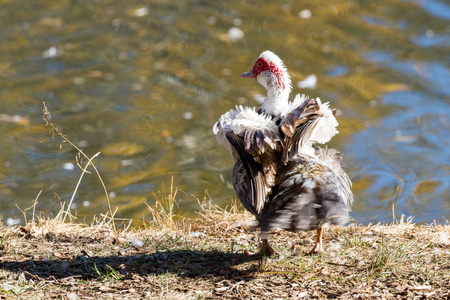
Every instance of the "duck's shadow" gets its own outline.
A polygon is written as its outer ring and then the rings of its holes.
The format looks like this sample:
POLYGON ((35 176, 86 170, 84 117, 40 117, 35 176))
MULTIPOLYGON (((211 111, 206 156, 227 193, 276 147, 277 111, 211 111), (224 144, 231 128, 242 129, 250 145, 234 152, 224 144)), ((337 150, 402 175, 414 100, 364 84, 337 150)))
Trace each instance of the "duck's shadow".
POLYGON ((92 257, 88 257, 80 255, 72 259, 40 260, 12 261, 8 261, 0 263, 0 268, 4 270, 16 273, 22 272, 28 277, 32 277, 60 279, 71 277, 86 279, 98 277, 107 277, 124 278, 133 277, 133 275, 145 276, 150 275, 158 275, 169 273, 185 277, 220 276, 226 278, 232 278, 244 276, 254 271, 252 267, 236 268, 234 266, 261 259, 258 255, 248 255, 245 253, 236 253, 216 251, 181 250, 171 250, 169 251, 159 251, 151 253, 143 254, 124 255, 124 256, 115 255, 103 257, 98 256, 92 257))

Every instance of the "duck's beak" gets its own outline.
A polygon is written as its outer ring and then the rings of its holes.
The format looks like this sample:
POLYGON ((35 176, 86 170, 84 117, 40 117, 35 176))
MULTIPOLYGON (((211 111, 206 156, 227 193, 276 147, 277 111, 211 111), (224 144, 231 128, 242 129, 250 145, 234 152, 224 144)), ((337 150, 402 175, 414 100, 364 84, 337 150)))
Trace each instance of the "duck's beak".
POLYGON ((244 73, 239 76, 242 78, 256 78, 253 73, 254 72, 250 71, 245 73, 244 73))

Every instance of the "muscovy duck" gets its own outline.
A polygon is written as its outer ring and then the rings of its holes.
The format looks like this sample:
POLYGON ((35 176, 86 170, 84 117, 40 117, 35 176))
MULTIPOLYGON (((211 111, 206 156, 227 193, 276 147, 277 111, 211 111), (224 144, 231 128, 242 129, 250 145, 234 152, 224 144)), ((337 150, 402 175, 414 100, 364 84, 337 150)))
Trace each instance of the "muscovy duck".
POLYGON ((213 130, 218 142, 229 150, 234 161, 233 176, 233 185, 237 195, 243 206, 255 216, 261 230, 262 254, 271 255, 275 253, 268 240, 271 230, 282 229, 296 232, 317 229, 317 239, 311 253, 323 252, 322 239, 322 228, 325 223, 344 225, 348 220, 348 213, 353 200, 350 179, 341 166, 341 155, 337 150, 317 147, 316 143, 325 144, 338 132, 336 128, 338 124, 332 111, 327 103, 321 103, 321 99, 310 99, 304 95, 297 95, 292 102, 288 99, 292 89, 290 77, 281 59, 271 51, 265 51, 258 57, 251 71, 242 74, 241 78, 254 78, 267 89, 267 96, 259 109, 237 106, 220 117, 213 130))

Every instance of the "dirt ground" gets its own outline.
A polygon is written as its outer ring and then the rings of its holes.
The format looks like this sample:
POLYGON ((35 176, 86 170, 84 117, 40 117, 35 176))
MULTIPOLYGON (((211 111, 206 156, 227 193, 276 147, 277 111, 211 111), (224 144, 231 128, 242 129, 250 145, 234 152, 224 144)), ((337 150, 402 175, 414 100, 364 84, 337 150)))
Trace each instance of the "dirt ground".
POLYGON ((0 224, 0 299, 220 299, 424 299, 450 299, 450 225, 418 226, 402 220, 391 225, 327 227, 324 234, 324 252, 320 254, 294 256, 291 251, 295 244, 308 251, 315 239, 314 231, 295 234, 279 231, 272 236, 273 245, 278 254, 269 258, 258 255, 258 232, 253 228, 252 217, 245 213, 214 213, 170 227, 157 227, 117 231, 100 222, 96 225, 70 224, 46 220, 29 223, 22 227, 7 227, 0 224))

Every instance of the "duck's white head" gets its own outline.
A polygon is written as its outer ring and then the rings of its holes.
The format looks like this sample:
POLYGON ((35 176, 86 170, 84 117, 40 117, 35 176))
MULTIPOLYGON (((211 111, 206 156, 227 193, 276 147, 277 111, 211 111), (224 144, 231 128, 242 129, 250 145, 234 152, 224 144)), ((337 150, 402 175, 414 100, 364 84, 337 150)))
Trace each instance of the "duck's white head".
POLYGON ((280 114, 283 110, 288 101, 289 95, 292 89, 291 79, 285 66, 281 59, 277 55, 270 51, 264 51, 255 62, 251 71, 241 74, 241 78, 254 78, 262 85, 266 88, 268 94, 266 99, 261 107, 267 113, 274 115, 280 114))

